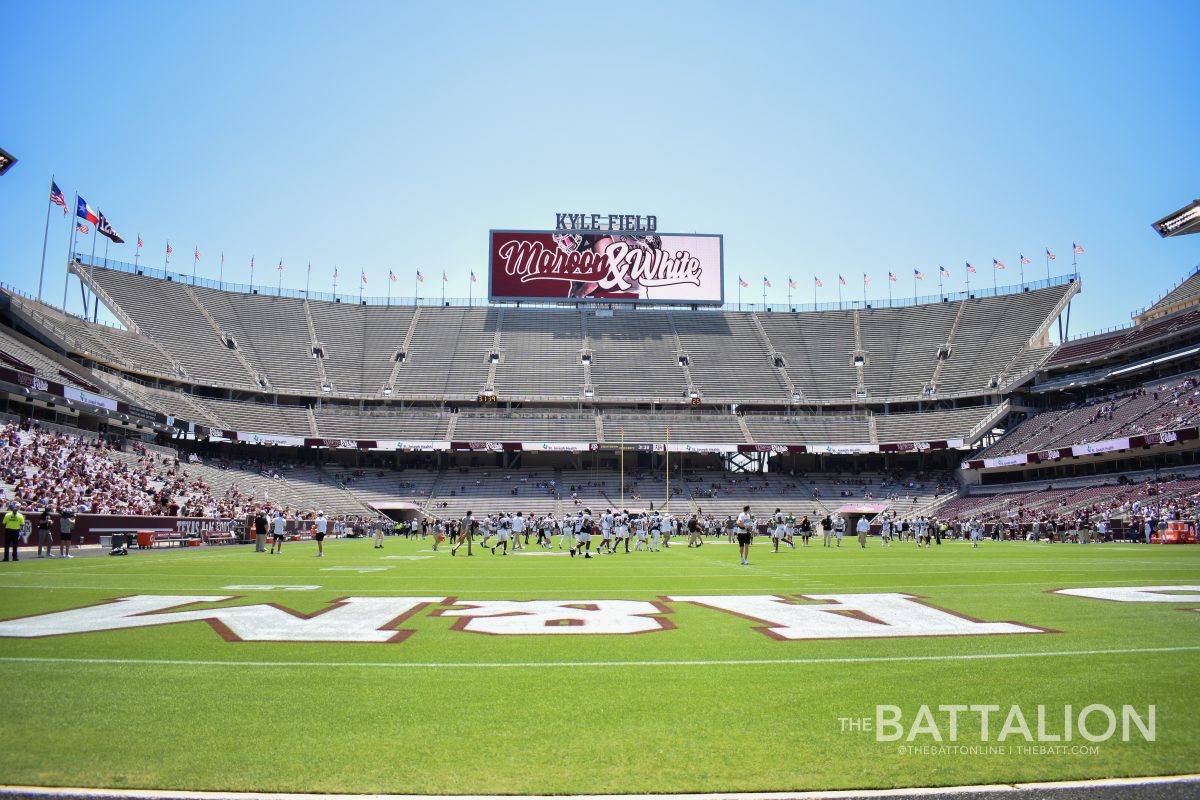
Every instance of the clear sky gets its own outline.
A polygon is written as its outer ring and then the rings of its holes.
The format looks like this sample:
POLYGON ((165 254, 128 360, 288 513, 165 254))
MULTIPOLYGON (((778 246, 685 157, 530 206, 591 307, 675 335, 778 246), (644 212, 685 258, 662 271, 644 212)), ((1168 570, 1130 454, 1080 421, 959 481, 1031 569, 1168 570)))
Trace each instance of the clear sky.
MULTIPOLYGON (((110 248, 109 257, 132 262, 137 232, 145 239, 142 263, 161 268, 166 240, 174 246, 171 269, 190 273, 193 246, 201 250, 200 275, 216 279, 221 251, 227 280, 246 282, 254 255, 257 282, 274 286, 281 258, 285 285, 302 288, 311 261, 313 290, 329 291, 334 264, 340 266, 339 292, 354 293, 362 269, 371 295, 384 295, 389 268, 399 275, 393 296, 411 296, 416 269, 426 274, 421 294, 438 294, 445 269, 447 297, 466 297, 471 268, 483 278, 488 228, 552 228, 556 211, 655 213, 663 230, 725 234, 726 298, 736 298, 739 273, 751 284, 742 299, 759 301, 763 275, 772 279, 769 301, 783 302, 789 275, 799 282, 794 302, 811 302, 814 274, 825 282, 818 301, 837 300, 837 274, 847 275, 846 297, 860 298, 863 272, 873 276, 869 296, 886 297, 889 270, 900 276, 895 295, 911 295, 915 267, 927 274, 920 293, 935 293, 938 264, 952 270, 946 290, 962 290, 965 260, 978 267, 977 282, 990 286, 993 257, 1008 264, 1000 282, 1016 282, 1019 252, 1031 258, 1027 280, 1045 276, 1044 248, 1057 252, 1056 271, 1068 270, 1073 240, 1087 248, 1079 260, 1085 291, 1072 312, 1072 333, 1124 323, 1200 263, 1200 235, 1160 241, 1149 223, 1200 196, 1200 97, 1196 83, 1200 2, 539 3, 117 2, 95 7, 25 1, 5 3, 0 145, 21 160, 0 182, 0 281, 36 293, 49 179, 101 209, 130 244, 110 248)), ((60 303, 69 224, 56 207, 51 216, 45 295, 60 303)))

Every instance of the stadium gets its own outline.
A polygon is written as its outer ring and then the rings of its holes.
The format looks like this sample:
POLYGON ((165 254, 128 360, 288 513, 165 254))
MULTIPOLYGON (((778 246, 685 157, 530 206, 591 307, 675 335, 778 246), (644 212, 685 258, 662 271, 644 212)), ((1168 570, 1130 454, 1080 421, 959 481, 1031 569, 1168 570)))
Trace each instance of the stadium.
POLYGON ((53 10, 13 7, 13 45, 0 59, 18 81, 0 161, 0 670, 9 690, 0 704, 0 800, 337 800, 350 797, 809 800, 928 797, 1170 800, 1200 796, 1196 669, 1200 646, 1200 330, 1199 201, 1186 175, 1197 111, 1145 93, 1188 66, 1189 26, 1148 22, 1195 8, 1032 7, 1020 13, 914 3, 855 12, 812 4, 703 8, 668 2, 583 10, 526 4, 458 9, 396 5, 113 6, 85 24, 53 10), (80 61, 46 56, 51 40, 94 52, 97 91, 73 98, 66 126, 53 87, 76 80, 80 61), (1062 47, 1027 46, 1029 29, 1062 47))

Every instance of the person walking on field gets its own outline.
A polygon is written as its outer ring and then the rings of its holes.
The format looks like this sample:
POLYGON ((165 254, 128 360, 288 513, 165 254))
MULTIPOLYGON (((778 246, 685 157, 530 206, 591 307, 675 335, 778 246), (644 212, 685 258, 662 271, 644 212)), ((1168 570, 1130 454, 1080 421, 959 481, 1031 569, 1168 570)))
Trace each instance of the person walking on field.
POLYGON ((461 521, 457 540, 450 550, 453 557, 464 542, 467 544, 468 550, 467 556, 472 556, 472 541, 474 532, 475 524, 472 511, 468 511, 465 516, 461 521))
POLYGON ((18 561, 18 539, 21 530, 25 523, 25 517, 19 510, 16 503, 10 503, 7 511, 0 522, 4 530, 4 553, 3 562, 11 560, 9 556, 11 551, 12 561, 18 561))
POLYGON ((282 511, 277 510, 273 522, 273 539, 270 552, 275 555, 277 547, 279 553, 282 554, 282 546, 286 533, 286 529, 287 521, 282 511))
POLYGON ((749 551, 753 536, 754 519, 750 514, 750 507, 748 504, 739 515, 735 524, 737 532, 737 541, 741 557, 741 565, 749 565, 748 557, 749 551))
POLYGON ((324 553, 323 544, 328 528, 328 521, 322 511, 318 511, 315 523, 315 537, 318 548, 318 552, 317 557, 323 557, 324 553))
POLYGON ((870 528, 870 523, 865 514, 859 518, 856 528, 857 537, 861 548, 865 549, 867 538, 870 528))
POLYGON ((823 547, 831 547, 832 537, 832 533, 834 525, 831 517, 828 514, 822 519, 820 524, 823 532, 823 547))
POLYGON ((73 558, 70 552, 75 521, 75 512, 69 506, 60 512, 59 527, 60 525, 60 557, 67 558, 73 558))

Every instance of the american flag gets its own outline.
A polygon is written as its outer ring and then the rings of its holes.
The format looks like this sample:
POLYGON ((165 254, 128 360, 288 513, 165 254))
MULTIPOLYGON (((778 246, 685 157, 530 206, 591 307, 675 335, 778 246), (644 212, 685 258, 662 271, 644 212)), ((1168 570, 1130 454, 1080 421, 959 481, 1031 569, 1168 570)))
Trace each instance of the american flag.
POLYGON ((139 233, 137 240, 137 249, 139 250, 143 248, 144 244, 142 238, 139 233))
POLYGON ((197 247, 195 248, 194 249, 194 259, 199 261, 202 257, 200 252, 197 247))
POLYGON ((819 278, 814 276, 814 283, 816 287, 823 287, 823 283, 819 278))
POLYGON ((789 278, 789 287, 793 289, 797 289, 798 287, 797 282, 793 279, 789 278))
POLYGON ((1056 260, 1056 254, 1055 254, 1047 248, 1046 251, 1046 255, 1047 259, 1052 260, 1056 260))
POLYGON ((1029 265, 1031 262, 1028 258, 1024 257, 1022 253, 1020 256, 1020 263, 1023 265, 1029 265))
POLYGON ((943 266, 939 265, 939 272, 941 276, 950 277, 950 271, 943 266))
POLYGON ((1084 248, 1076 243, 1073 243, 1073 250, 1075 254, 1084 254, 1084 248))
POLYGON ((923 280, 925 276, 922 271, 918 269, 914 269, 914 279, 923 280))
POLYGON ((277 271, 282 272, 284 266, 282 262, 282 260, 280 260, 277 266, 277 271))
POLYGON ((173 254, 173 249, 169 242, 169 240, 166 245, 166 254, 168 257, 173 254))
POLYGON ((838 278, 841 285, 846 285, 846 281, 844 277, 843 276, 839 274, 838 278))
POLYGON ((77 231, 83 234, 87 234, 91 231, 89 227, 86 223, 82 222, 77 224, 77 231))
POLYGON ((52 179, 50 198, 50 202, 63 207, 64 214, 68 213, 64 195, 54 181, 52 179))
POLYGON ((771 288, 771 284, 769 280, 765 275, 763 278, 763 283, 764 287, 769 288, 771 288))
POLYGON ((389 270, 389 281, 392 282, 396 282, 397 278, 393 271, 389 270))
POLYGON ((477 282, 477 279, 475 273, 471 270, 470 277, 470 282, 473 283, 477 282))
POLYGON ((443 271, 442 280, 444 282, 448 282, 448 277, 445 271, 443 271))
POLYGON ((893 273, 889 271, 888 275, 889 279, 889 281, 894 282, 898 281, 897 280, 897 276, 893 273))
POLYGON ((870 276, 865 273, 863 275, 863 279, 864 285, 870 284, 871 280, 870 276))
POLYGON ((1006 265, 1002 262, 996 259, 993 259, 993 264, 995 269, 1001 270, 1006 268, 1006 265))
POLYGON ((361 283, 365 286, 368 282, 367 277, 365 274, 365 270, 360 270, 360 275, 361 283))
POLYGON ((976 269, 968 262, 965 262, 966 271, 973 274, 976 273, 976 269))
POLYGON ((420 282, 424 282, 424 277, 420 271, 418 270, 416 273, 416 280, 420 282))
POLYGON ((740 276, 738 277, 739 285, 739 286, 743 288, 746 288, 750 285, 740 276))
POLYGON ((333 281, 337 282, 336 281, 338 277, 338 270, 335 266, 335 268, 332 275, 333 281))

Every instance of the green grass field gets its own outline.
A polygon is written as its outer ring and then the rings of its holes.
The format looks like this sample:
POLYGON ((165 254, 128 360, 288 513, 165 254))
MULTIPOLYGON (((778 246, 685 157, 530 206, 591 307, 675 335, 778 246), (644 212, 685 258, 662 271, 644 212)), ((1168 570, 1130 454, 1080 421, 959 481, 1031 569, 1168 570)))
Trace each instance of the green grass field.
MULTIPOLYGON (((1046 593, 1054 588, 1200 585, 1200 548, 1158 546, 947 543, 926 551, 909 544, 860 550, 850 539, 839 551, 817 547, 773 554, 767 544, 754 545, 751 566, 741 567, 730 544, 577 560, 565 556, 455 557, 430 551, 430 542, 389 539, 383 551, 364 541, 333 541, 319 560, 313 543, 290 543, 282 555, 257 554, 247 547, 206 548, 0 565, 0 615, 7 619, 60 611, 133 595, 238 595, 221 606, 273 603, 309 615, 344 597, 419 597, 473 600, 660 601, 665 629, 637 635, 488 635, 451 628, 460 621, 435 614, 447 605, 428 604, 395 625, 414 632, 400 643, 228 642, 213 625, 198 622, 33 638, 1 638, 0 780, 8 784, 362 793, 596 793, 794 790, 986 783, 1191 772, 1200 762, 1200 613, 1200 598, 1176 603, 1118 602, 1046 593), (985 622, 1010 621, 1058 633, 782 641, 756 630, 768 624, 664 596, 884 594, 918 594, 934 605, 985 622), (1014 703, 1029 715, 1041 704, 1060 733, 1064 705, 1156 706, 1155 741, 1110 739, 1077 752, 1019 752, 1020 738, 997 742, 998 725, 1014 703), (921 706, 998 704, 1003 710, 983 743, 977 714, 958 719, 958 743, 975 751, 942 752, 927 732, 910 742, 877 742, 874 733, 844 729, 843 718, 875 718, 877 703, 900 707, 907 730, 921 706)), ((818 612, 860 626, 878 623, 818 612)))

